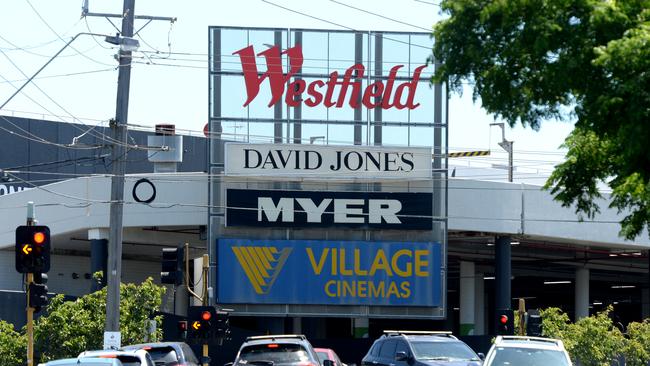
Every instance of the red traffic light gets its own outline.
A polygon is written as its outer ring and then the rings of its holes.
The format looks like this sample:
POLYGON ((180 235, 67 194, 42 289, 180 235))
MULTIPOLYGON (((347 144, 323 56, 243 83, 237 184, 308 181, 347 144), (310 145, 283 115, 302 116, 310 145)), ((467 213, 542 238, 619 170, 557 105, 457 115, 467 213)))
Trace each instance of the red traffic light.
POLYGON ((33 241, 34 243, 39 245, 44 243, 46 238, 46 236, 44 232, 38 231, 33 234, 33 241))
POLYGON ((210 320, 212 315, 211 314, 209 311, 203 311, 201 315, 201 317, 204 321, 208 321, 210 320))
POLYGON ((187 329, 187 321, 179 321, 177 325, 179 331, 186 331, 187 329))
POLYGON ((506 315, 501 315, 499 320, 502 325, 504 325, 508 323, 508 316, 506 315))

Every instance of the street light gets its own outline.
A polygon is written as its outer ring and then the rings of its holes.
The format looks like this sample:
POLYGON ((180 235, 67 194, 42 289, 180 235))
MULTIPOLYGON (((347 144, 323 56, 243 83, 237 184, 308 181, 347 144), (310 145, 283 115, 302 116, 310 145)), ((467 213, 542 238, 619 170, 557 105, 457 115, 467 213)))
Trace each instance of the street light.
POLYGON ((111 44, 115 45, 119 45, 121 50, 127 52, 137 51, 140 45, 138 40, 130 37, 120 37, 119 33, 114 36, 106 36, 105 41, 111 44))
POLYGON ((499 123, 491 123, 490 126, 500 126, 502 133, 502 141, 497 144, 501 147, 508 153, 508 181, 513 183, 513 172, 514 168, 513 163, 513 145, 514 141, 510 141, 506 140, 505 135, 505 130, 504 123, 503 122, 499 123))

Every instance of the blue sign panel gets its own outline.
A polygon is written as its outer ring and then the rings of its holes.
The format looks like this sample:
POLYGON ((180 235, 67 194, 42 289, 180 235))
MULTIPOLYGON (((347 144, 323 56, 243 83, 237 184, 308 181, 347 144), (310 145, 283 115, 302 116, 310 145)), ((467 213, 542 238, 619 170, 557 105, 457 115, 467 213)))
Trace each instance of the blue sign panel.
POLYGON ((407 306, 437 307, 441 305, 441 265, 442 247, 440 243, 418 242, 311 241, 220 239, 218 243, 218 303, 227 303, 342 305, 407 306))

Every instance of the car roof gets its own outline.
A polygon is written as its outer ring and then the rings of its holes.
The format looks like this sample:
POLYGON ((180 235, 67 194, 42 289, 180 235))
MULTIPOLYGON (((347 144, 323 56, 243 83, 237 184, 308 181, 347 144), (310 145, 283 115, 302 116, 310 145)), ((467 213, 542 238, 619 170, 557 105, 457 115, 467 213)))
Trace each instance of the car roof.
POLYGON ((123 364, 119 360, 115 359, 103 358, 94 358, 91 360, 84 360, 77 358, 70 358, 66 359, 63 359, 50 361, 44 364, 45 366, 81 365, 84 363, 92 362, 94 364, 103 364, 116 366, 120 366, 123 364))
POLYGON ((284 334, 282 335, 275 335, 253 336, 247 337, 245 341, 241 346, 252 344, 279 343, 293 343, 298 344, 308 342, 304 335, 292 334, 284 334))
POLYGON ((85 351, 79 354, 79 358, 92 356, 105 355, 120 355, 137 356, 139 357, 145 355, 146 351, 139 349, 134 349, 132 350, 95 350, 85 351))
POLYGON ((419 331, 397 330, 386 330, 382 333, 385 333, 378 339, 387 339, 396 337, 400 337, 410 341, 417 340, 417 341, 436 342, 453 342, 458 340, 451 332, 445 331, 419 331))
POLYGON ((494 346, 497 347, 507 347, 530 348, 540 349, 559 350, 564 350, 564 346, 562 340, 556 339, 539 337, 517 336, 498 336, 495 341, 494 346))

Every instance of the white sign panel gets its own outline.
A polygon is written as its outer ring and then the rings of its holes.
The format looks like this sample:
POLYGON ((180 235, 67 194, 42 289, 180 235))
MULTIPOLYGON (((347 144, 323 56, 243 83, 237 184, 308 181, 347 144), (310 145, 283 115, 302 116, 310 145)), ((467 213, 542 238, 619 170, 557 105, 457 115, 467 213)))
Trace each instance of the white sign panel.
POLYGON ((383 179, 430 179, 432 175, 432 153, 430 148, 406 147, 341 146, 325 145, 277 144, 262 144, 226 143, 225 152, 225 175, 230 176, 271 176, 322 179, 350 178, 383 179))
POLYGON ((104 334, 104 342, 103 349, 106 350, 115 350, 120 348, 121 346, 121 332, 117 331, 118 332, 105 331, 104 334))

